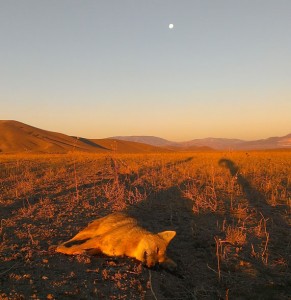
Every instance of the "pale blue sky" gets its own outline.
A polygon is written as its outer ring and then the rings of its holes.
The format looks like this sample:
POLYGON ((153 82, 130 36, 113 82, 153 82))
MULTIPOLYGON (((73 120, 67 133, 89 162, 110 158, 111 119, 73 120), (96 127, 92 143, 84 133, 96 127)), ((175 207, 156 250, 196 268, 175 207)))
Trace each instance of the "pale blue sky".
POLYGON ((100 138, 117 135, 153 135, 179 141, 207 137, 221 137, 251 139, 285 135, 291 132, 291 0, 199 0, 49 0, 0 0, 0 119, 14 119, 41 128, 89 138, 100 138), (173 31, 168 28, 169 22, 175 25, 173 31))

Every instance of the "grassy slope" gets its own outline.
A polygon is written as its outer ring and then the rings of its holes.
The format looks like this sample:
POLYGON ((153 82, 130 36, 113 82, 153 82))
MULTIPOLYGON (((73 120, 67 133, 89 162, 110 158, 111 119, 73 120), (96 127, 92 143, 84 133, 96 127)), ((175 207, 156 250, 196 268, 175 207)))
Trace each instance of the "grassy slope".
POLYGON ((65 153, 75 151, 93 152, 93 153, 117 151, 118 152, 130 152, 134 153, 145 152, 155 152, 159 150, 159 148, 139 143, 130 142, 107 139, 101 139, 91 140, 83 138, 78 138, 59 133, 43 130, 20 122, 7 120, 8 121, 0 120, 0 152, 7 153, 19 153, 23 152, 44 153, 65 153))

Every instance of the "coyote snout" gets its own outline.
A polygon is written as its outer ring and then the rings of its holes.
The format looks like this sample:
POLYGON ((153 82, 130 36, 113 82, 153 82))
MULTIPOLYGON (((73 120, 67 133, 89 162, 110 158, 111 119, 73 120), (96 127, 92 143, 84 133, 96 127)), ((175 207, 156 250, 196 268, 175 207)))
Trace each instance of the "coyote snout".
POLYGON ((142 262, 148 267, 152 267, 158 263, 170 270, 174 270, 176 267, 176 263, 166 256, 166 250, 169 243, 177 233, 174 231, 166 231, 154 234, 137 225, 137 221, 134 219, 122 213, 114 213, 96 220, 91 223, 84 229, 71 239, 57 247, 56 251, 62 253, 71 255, 85 253, 94 254, 101 252, 109 256, 121 256, 125 255, 129 257, 133 257, 142 262))

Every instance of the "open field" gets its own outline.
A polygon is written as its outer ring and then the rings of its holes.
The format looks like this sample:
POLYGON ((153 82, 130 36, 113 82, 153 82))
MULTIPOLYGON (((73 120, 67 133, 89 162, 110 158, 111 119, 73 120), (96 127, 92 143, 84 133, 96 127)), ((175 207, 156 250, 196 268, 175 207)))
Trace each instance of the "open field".
POLYGON ((247 299, 291 299, 291 151, 257 152, 166 153, 156 154, 83 154, 75 153, 59 155, 0 155, 0 299, 247 299), (178 265, 178 271, 171 273, 160 268, 148 269, 136 260, 128 258, 83 255, 67 256, 53 252, 56 245, 70 238, 94 219, 119 210, 134 216, 142 226, 151 231, 175 230, 177 234, 169 246, 168 254, 178 265))

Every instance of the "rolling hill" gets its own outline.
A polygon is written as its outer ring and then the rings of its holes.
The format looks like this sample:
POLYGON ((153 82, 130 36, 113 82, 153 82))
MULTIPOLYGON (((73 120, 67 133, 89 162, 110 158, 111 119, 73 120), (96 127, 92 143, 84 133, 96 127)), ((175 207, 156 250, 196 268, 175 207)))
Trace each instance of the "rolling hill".
POLYGON ((128 141, 142 143, 151 145, 159 147, 175 146, 179 143, 169 141, 165 139, 153 136, 116 136, 114 137, 110 137, 110 139, 114 139, 128 141))
POLYGON ((275 149, 291 149, 291 134, 281 137, 272 137, 265 139, 250 141, 235 139, 214 138, 196 139, 185 142, 174 142, 154 136, 120 136, 104 139, 88 139, 81 137, 69 136, 61 133, 53 132, 37 128, 17 121, 7 120, 0 120, 0 153, 17 153, 21 152, 32 153, 65 153, 74 151, 89 152, 96 153, 100 152, 139 153, 170 151, 201 151, 222 150, 252 150, 275 149))
POLYGON ((70 136, 60 133, 48 131, 31 126, 17 121, 7 120, 0 120, 0 153, 20 153, 24 152, 29 153, 65 153, 75 151, 98 153, 99 152, 110 152, 114 151, 119 152, 136 153, 164 151, 164 150, 150 145, 111 139, 86 139, 86 138, 70 136))

